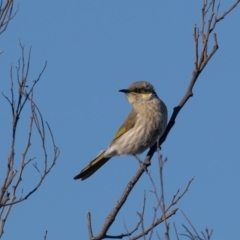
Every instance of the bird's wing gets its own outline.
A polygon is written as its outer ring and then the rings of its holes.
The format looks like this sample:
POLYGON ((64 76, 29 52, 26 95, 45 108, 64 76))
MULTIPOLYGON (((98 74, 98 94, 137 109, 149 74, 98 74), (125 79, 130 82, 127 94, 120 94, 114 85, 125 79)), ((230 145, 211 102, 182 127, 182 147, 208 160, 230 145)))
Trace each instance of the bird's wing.
POLYGON ((133 128, 136 122, 136 118, 137 114, 133 109, 130 114, 128 116, 125 121, 119 129, 115 135, 113 139, 111 144, 117 139, 132 128, 133 128))

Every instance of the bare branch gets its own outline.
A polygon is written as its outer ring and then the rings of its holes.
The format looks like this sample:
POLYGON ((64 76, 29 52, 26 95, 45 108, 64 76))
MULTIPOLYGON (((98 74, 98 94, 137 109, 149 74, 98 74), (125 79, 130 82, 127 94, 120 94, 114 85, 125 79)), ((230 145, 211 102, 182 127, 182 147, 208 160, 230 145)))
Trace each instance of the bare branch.
MULTIPOLYGON (((168 211, 185 195, 189 188, 191 183, 192 182, 194 178, 191 179, 188 183, 186 187, 179 197, 178 195, 180 191, 179 188, 176 193, 173 195, 172 200, 167 208, 165 208, 165 199, 164 192, 163 169, 165 162, 166 164, 167 159, 163 160, 161 155, 159 155, 159 165, 160 179, 161 193, 161 197, 158 196, 157 189, 155 184, 152 178, 150 173, 148 173, 148 175, 154 189, 151 191, 155 196, 157 201, 157 205, 154 212, 155 214, 159 206, 161 208, 162 218, 165 219, 167 218, 165 217, 168 211)), ((165 238, 169 237, 169 226, 167 222, 163 220, 165 223, 165 238)), ((155 218, 151 226, 149 227, 152 227, 152 230, 155 226, 155 218)))
POLYGON ((169 240, 169 226, 167 222, 166 215, 165 200, 164 189, 163 172, 163 167, 167 159, 163 160, 162 155, 161 156, 158 152, 159 171, 160 175, 161 197, 161 200, 159 204, 161 208, 162 214, 163 220, 164 218, 165 232, 165 239, 168 240, 169 240))
POLYGON ((10 21, 16 14, 18 10, 18 8, 13 14, 13 10, 14 0, 6 0, 3 7, 3 3, 1 0, 0 7, 0 34, 1 34, 6 30, 8 25, 10 21))
POLYGON ((192 230, 191 230, 183 224, 182 225, 186 231, 188 233, 186 234, 179 234, 186 237, 187 237, 192 240, 210 240, 213 233, 213 230, 211 230, 209 231, 207 227, 205 230, 205 232, 201 231, 201 233, 203 237, 202 239, 199 234, 191 222, 183 212, 182 213, 187 221, 191 227, 192 230))
POLYGON ((216 23, 224 19, 226 15, 228 15, 233 9, 237 7, 237 6, 240 2, 240 0, 236 0, 236 1, 228 10, 223 13, 220 17, 216 18, 216 23))
POLYGON ((48 231, 45 231, 44 240, 47 240, 47 235, 48 231))
MULTIPOLYGON (((144 215, 145 211, 146 197, 146 192, 144 192, 144 195, 143 208, 141 213, 138 212, 138 215, 140 219, 139 224, 140 222, 141 226, 142 232, 146 231, 143 229, 145 229, 144 224, 144 215)), ((145 234, 144 236, 144 240, 146 240, 145 234)))
POLYGON ((108 230, 110 228, 114 221, 116 216, 126 201, 130 193, 137 182, 138 180, 144 172, 145 171, 145 167, 143 164, 139 169, 137 173, 135 175, 129 182, 126 187, 122 195, 118 201, 117 201, 116 205, 110 213, 106 219, 106 220, 102 228, 99 233, 94 239, 101 239, 105 237, 108 230))
POLYGON ((175 222, 173 223, 176 237, 177 240, 180 240, 178 234, 177 228, 175 222))
MULTIPOLYGON (((143 232, 138 235, 133 237, 132 239, 131 237, 131 240, 135 240, 140 238, 145 235, 146 235, 154 228, 161 223, 165 221, 164 220, 163 216, 162 216, 156 220, 153 225, 152 225, 143 232)), ((166 214, 165 219, 167 219, 173 216, 177 212, 178 208, 177 208, 173 210, 168 214, 166 214)))
MULTIPOLYGON (((122 195, 111 212, 109 214, 104 223, 102 228, 97 236, 92 239, 101 239, 105 238, 110 237, 107 232, 113 223, 118 213, 127 199, 133 188, 142 175, 146 170, 150 166, 152 157, 155 152, 163 143, 166 139, 168 135, 175 123, 177 116, 188 100, 189 98, 193 96, 193 89, 196 82, 199 76, 213 56, 219 48, 216 34, 211 32, 215 29, 218 22, 226 16, 236 7, 240 0, 236 1, 223 15, 218 18, 217 17, 220 5, 218 4, 216 7, 215 0, 208 2, 207 0, 203 0, 203 3, 201 13, 202 17, 201 24, 201 28, 194 24, 193 34, 195 54, 194 66, 189 84, 187 89, 185 93, 179 103, 174 107, 173 112, 169 121, 166 129, 164 133, 161 137, 158 143, 151 147, 148 152, 143 163, 133 178, 129 182, 126 187, 122 195), (209 51, 208 46, 212 36, 214 47, 209 51)), ((166 221, 171 216, 176 213, 177 209, 175 209, 170 213, 167 214, 171 207, 177 203, 182 197, 187 192, 190 185, 193 180, 193 177, 189 182, 182 194, 179 197, 179 189, 173 197, 172 201, 167 208, 163 207, 163 215, 153 223, 150 227, 140 234, 131 239, 137 239, 149 233, 157 225, 165 220, 165 227, 167 232, 168 225, 166 221)), ((117 238, 116 236, 112 236, 112 238, 117 238)))
POLYGON ((46 62, 37 79, 33 83, 29 89, 27 85, 30 66, 31 48, 29 50, 27 59, 25 61, 25 52, 24 45, 20 44, 22 55, 18 61, 18 65, 16 71, 18 86, 18 94, 16 99, 13 88, 13 82, 12 65, 10 70, 11 94, 10 98, 3 94, 3 95, 10 105, 12 114, 12 137, 9 156, 7 162, 5 179, 2 184, 0 194, 0 208, 2 208, 0 216, 0 237, 2 236, 5 223, 13 205, 25 200, 39 188, 45 178, 55 164, 59 155, 59 150, 55 143, 51 129, 48 123, 46 123, 50 136, 53 147, 53 156, 51 162, 48 157, 46 142, 46 136, 43 118, 39 109, 33 99, 33 90, 37 83, 40 79, 46 67, 46 62), (34 185, 36 186, 24 196, 17 196, 17 192, 23 179, 23 175, 25 168, 37 157, 28 157, 29 152, 32 140, 33 128, 36 128, 41 141, 42 150, 44 154, 43 164, 45 169, 41 170, 37 167, 37 163, 33 164, 34 168, 39 172, 40 176, 39 181, 34 185), (28 103, 30 107, 30 119, 28 135, 26 145, 21 157, 19 169, 15 170, 15 150, 17 138, 16 134, 19 120, 23 109, 28 103))
POLYGON ((91 214, 89 211, 87 214, 87 223, 89 235, 89 239, 92 239, 93 237, 92 229, 91 220, 91 214))
POLYGON ((185 218, 188 222, 194 231, 197 237, 198 236, 200 238, 196 230, 193 225, 184 213, 182 210, 182 214, 183 214, 185 218))
MULTIPOLYGON (((143 216, 144 218, 145 204, 146 200, 145 193, 144 194, 144 200, 142 212, 140 214, 139 212, 137 213, 140 219, 138 223, 137 223, 135 228, 131 231, 128 231, 128 230, 125 223, 124 221, 124 226, 126 230, 127 233, 123 233, 118 235, 106 235, 105 238, 116 239, 121 239, 125 237, 129 237, 129 239, 131 239, 130 237, 134 232, 138 230, 139 226, 142 225, 142 229, 144 229, 144 226, 142 224, 144 219, 143 216)), ((145 240, 145 236, 144 234, 144 238, 145 240)), ((94 237, 93 239, 95 239, 94 237)))
MULTIPOLYGON (((213 20, 214 13, 211 13, 210 17, 208 21, 208 27, 206 31, 204 27, 206 14, 211 6, 214 11, 215 7, 215 1, 212 0, 207 7, 207 1, 203 0, 202 21, 202 30, 201 34, 203 43, 200 55, 203 57, 198 58, 199 54, 198 45, 199 47, 199 40, 200 34, 198 34, 198 29, 196 25, 194 25, 194 34, 193 34, 195 45, 195 65, 189 85, 185 94, 182 99, 176 107, 174 107, 173 112, 169 121, 166 129, 159 141, 159 147, 165 141, 171 129, 174 125, 177 117, 182 108, 188 100, 189 98, 193 96, 193 88, 199 76, 209 61, 218 49, 217 35, 213 33, 214 46, 209 55, 206 51, 209 39, 213 30, 214 30, 217 23, 226 16, 239 4, 240 0, 238 0, 220 17, 215 19, 211 28, 211 24, 213 20), (196 65, 196 59, 198 59, 198 63, 196 65)), ((149 151, 146 156, 145 161, 150 162, 151 159, 155 151, 156 147, 157 146, 153 146, 149 151)))
MULTIPOLYGON (((41 125, 40 126, 34 125, 36 126, 40 136, 40 138, 42 142, 42 149, 45 157, 44 158, 44 167, 43 174, 41 174, 36 164, 34 166, 36 170, 40 173, 40 177, 39 181, 36 185, 29 193, 22 197, 16 200, 15 201, 16 197, 14 199, 14 201, 9 202, 11 203, 1 204, 0 206, 7 206, 15 204, 24 201, 38 189, 47 175, 51 170, 56 163, 58 157, 60 153, 59 149, 58 148, 55 144, 55 142, 50 128, 49 125, 47 125, 51 134, 52 141, 54 150, 53 159, 49 166, 48 162, 48 158, 45 141, 45 136, 43 120, 41 113, 38 108, 35 104, 32 99, 29 98, 32 104, 32 113, 31 122, 30 126, 31 125, 33 120, 35 123, 39 121, 38 118, 40 118, 41 125), (35 110, 36 108, 37 112, 36 114, 35 110)), ((31 158, 26 163, 25 160, 26 153, 24 152, 22 160, 22 164, 20 169, 19 176, 17 180, 16 185, 13 186, 14 189, 18 189, 17 188, 21 180, 22 173, 26 165, 35 158, 31 158)), ((28 145, 26 150, 27 152, 30 146, 29 147, 28 145)), ((16 190, 14 192, 13 192, 15 196, 16 190)))
POLYGON ((166 212, 167 211, 173 206, 185 195, 189 188, 191 184, 194 179, 194 177, 191 179, 190 179, 186 187, 180 196, 177 197, 177 196, 179 192, 179 190, 177 190, 177 193, 173 196, 172 201, 168 207, 166 208, 166 212))

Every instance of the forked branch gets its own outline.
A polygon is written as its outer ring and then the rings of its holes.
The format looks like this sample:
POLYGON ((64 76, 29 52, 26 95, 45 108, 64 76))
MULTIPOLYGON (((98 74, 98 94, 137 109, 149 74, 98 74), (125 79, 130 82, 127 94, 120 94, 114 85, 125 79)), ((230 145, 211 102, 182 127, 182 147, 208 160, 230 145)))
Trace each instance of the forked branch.
POLYGON ((51 161, 49 158, 46 141, 47 136, 45 130, 45 124, 42 115, 33 98, 33 91, 36 85, 39 81, 46 67, 47 63, 46 62, 37 79, 33 81, 32 85, 30 87, 28 81, 30 66, 31 47, 29 51, 27 60, 25 60, 25 51, 24 47, 20 42, 20 46, 22 53, 22 55, 18 62, 18 66, 16 68, 17 81, 18 85, 18 90, 17 95, 14 91, 14 84, 12 66, 10 72, 10 78, 11 86, 10 91, 11 93, 9 97, 4 94, 3 95, 10 105, 12 116, 12 122, 10 151, 6 165, 6 174, 1 187, 0 194, 0 238, 2 236, 5 224, 13 205, 24 201, 38 189, 55 164, 59 155, 59 150, 55 143, 51 129, 48 123, 46 123, 47 129, 49 133, 52 144, 53 152, 51 161), (37 156, 29 157, 29 152, 32 147, 33 135, 33 130, 35 127, 41 142, 41 148, 44 156, 43 160, 37 161, 42 166, 40 170, 36 162, 33 165, 33 169, 36 169, 39 174, 39 178, 32 190, 28 191, 25 195, 19 194, 19 190, 22 179, 24 181, 23 174, 31 162, 36 161, 37 156), (23 109, 29 106, 30 110, 30 118, 26 144, 20 159, 15 156, 15 150, 18 140, 17 132, 19 120, 22 115, 23 109))
MULTIPOLYGON (((102 228, 97 236, 91 238, 96 240, 99 239, 107 238, 107 232, 113 223, 118 213, 126 201, 129 195, 137 182, 145 171, 147 167, 151 164, 151 159, 157 148, 161 146, 166 139, 168 135, 175 123, 177 117, 179 113, 188 100, 189 98, 193 96, 193 89, 196 82, 199 76, 218 49, 219 48, 216 33, 213 33, 217 24, 225 17, 239 4, 240 0, 236 0, 234 4, 219 17, 218 14, 220 7, 220 2, 217 6, 215 0, 208 2, 207 0, 203 0, 202 9, 201 8, 202 21, 200 29, 197 25, 194 25, 193 33, 195 58, 194 61, 194 67, 192 72, 192 76, 187 89, 184 95, 178 104, 174 108, 166 129, 164 133, 160 139, 158 145, 157 144, 150 148, 148 152, 144 161, 145 166, 140 167, 135 175, 128 184, 119 200, 117 201, 116 205, 107 217, 105 222, 102 228), (208 49, 211 38, 212 40, 213 46, 211 50, 208 49)), ((178 197, 174 197, 172 201, 172 205, 174 205, 178 199, 182 198, 182 194, 178 197)), ((170 215, 163 216, 158 220, 161 222, 165 220, 163 218, 167 219, 169 216, 170 215)), ((191 184, 192 180, 190 180, 186 190, 187 191, 190 184, 191 184)), ((167 206, 166 211, 170 208, 167 206)), ((147 235, 147 229, 146 232, 147 235)))
POLYGON ((18 10, 18 9, 13 13, 14 0, 0 0, 0 34, 1 34, 6 30, 8 25, 11 20, 16 14, 18 10))

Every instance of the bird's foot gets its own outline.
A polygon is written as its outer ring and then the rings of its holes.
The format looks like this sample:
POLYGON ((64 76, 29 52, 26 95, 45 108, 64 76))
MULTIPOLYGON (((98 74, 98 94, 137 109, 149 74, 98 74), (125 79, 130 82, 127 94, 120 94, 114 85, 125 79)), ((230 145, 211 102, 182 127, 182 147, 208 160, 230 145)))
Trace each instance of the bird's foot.
POLYGON ((161 146, 159 144, 159 139, 155 144, 156 153, 157 151, 159 153, 161 149, 161 146))
POLYGON ((140 168, 144 167, 144 171, 147 172, 148 172, 147 168, 148 164, 146 164, 142 161, 139 159, 137 155, 134 155, 138 162, 140 166, 140 168))

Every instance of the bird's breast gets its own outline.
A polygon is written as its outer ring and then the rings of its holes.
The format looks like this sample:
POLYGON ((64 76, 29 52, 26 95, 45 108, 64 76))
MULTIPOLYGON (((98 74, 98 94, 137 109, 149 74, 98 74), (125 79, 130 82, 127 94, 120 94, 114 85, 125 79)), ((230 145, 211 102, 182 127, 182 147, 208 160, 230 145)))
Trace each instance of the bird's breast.
POLYGON ((136 122, 133 128, 132 128, 116 140, 113 147, 115 148, 118 155, 133 154, 139 154, 143 152, 154 144, 163 133, 166 127, 167 120, 166 119, 166 112, 162 111, 159 104, 150 104, 147 106, 142 105, 142 107, 138 112, 137 110, 136 122))

